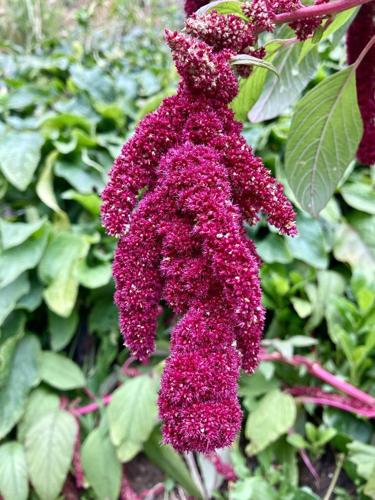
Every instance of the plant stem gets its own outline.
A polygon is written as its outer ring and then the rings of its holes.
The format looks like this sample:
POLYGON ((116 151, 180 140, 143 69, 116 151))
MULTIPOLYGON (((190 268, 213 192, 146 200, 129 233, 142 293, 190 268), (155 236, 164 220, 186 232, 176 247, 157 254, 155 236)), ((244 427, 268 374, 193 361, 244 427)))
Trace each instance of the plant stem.
POLYGON ((275 352, 270 354, 262 352, 261 359, 269 361, 277 361, 296 366, 305 366, 310 374, 318 378, 342 392, 354 398, 368 406, 375 408, 375 398, 359 389, 347 382, 337 377, 323 368, 319 363, 303 356, 297 355, 293 356, 290 358, 285 358, 281 353, 275 352))
POLYGON ((324 500, 329 500, 333 492, 338 480, 344 461, 345 456, 344 455, 340 455, 338 459, 336 467, 331 481, 327 491, 323 499, 324 500))
POLYGON ((300 449, 299 452, 302 460, 317 484, 318 484, 320 479, 318 474, 309 457, 307 453, 304 449, 300 449))
POLYGON ((332 14, 336 14, 345 10, 368 3, 374 0, 337 0, 326 4, 322 4, 305 7, 303 7, 297 10, 280 14, 274 16, 273 21, 278 24, 294 22, 294 21, 311 18, 325 16, 332 14))
POLYGON ((354 64, 354 68, 357 69, 366 55, 373 46, 375 43, 375 34, 369 41, 364 48, 358 57, 354 64))

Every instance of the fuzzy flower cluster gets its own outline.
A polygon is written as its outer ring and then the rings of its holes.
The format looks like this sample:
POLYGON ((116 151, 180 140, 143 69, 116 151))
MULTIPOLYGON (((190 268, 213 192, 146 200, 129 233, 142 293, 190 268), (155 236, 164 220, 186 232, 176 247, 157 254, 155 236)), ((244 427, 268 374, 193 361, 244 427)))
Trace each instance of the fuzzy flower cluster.
MULTIPOLYGON (((253 0, 250 2, 245 2, 243 9, 244 13, 250 20, 258 32, 259 31, 273 31, 274 27, 273 19, 276 14, 282 14, 285 12, 292 12, 299 9, 304 6, 300 0, 278 0, 274 1, 268 0, 253 0)), ((315 18, 305 19, 293 22, 289 25, 295 32, 299 40, 304 40, 313 34, 320 25, 322 21, 322 18, 316 17, 315 18)), ((316 0, 315 5, 327 2, 327 0, 316 0)))
MULTIPOLYGON (((272 32, 275 28, 273 19, 275 15, 294 11, 304 7, 303 3, 299 0, 251 0, 244 3, 242 9, 244 14, 248 17, 250 24, 248 24, 255 33, 266 31, 272 32)), ((321 24, 323 19, 319 17, 295 21, 289 25, 295 32, 297 36, 300 40, 304 40, 311 36, 321 24)), ((187 16, 190 16, 204 5, 208 3, 208 0, 185 0, 185 12, 187 16)), ((315 0, 315 5, 325 3, 329 0, 315 0)), ((242 36, 241 30, 237 30, 238 36, 242 36)), ((237 17, 238 23, 242 20, 237 17)), ((226 16, 218 16, 222 19, 226 16)))
MULTIPOLYGON (((356 73, 358 101, 364 125, 364 134, 357 153, 357 156, 360 162, 367 165, 371 165, 375 164, 375 44, 367 53, 358 68, 356 73)), ((371 2, 363 5, 349 29, 347 37, 347 42, 348 64, 354 63, 367 44, 375 34, 375 3, 371 2)))
POLYGON ((240 428, 242 414, 237 395, 237 382, 241 367, 251 374, 257 365, 264 318, 259 277, 260 262, 254 245, 246 236, 244 222, 255 224, 262 212, 281 233, 292 235, 296 232, 294 211, 283 193, 283 189, 252 151, 241 135, 242 125, 236 122, 228 105, 238 92, 237 80, 230 66, 230 57, 255 41, 252 29, 244 29, 238 38, 238 30, 243 21, 230 15, 224 17, 211 12, 202 18, 190 17, 182 33, 166 31, 166 39, 181 79, 177 94, 164 100, 159 109, 142 120, 133 136, 124 146, 112 169, 109 182, 103 193, 102 220, 109 234, 120 237, 113 266, 116 285, 115 301, 119 309, 121 330, 126 344, 134 356, 145 362, 153 352, 160 300, 164 300, 179 318, 171 336, 171 354, 166 363, 159 395, 159 410, 163 423, 163 439, 179 451, 209 452, 231 444, 240 428))

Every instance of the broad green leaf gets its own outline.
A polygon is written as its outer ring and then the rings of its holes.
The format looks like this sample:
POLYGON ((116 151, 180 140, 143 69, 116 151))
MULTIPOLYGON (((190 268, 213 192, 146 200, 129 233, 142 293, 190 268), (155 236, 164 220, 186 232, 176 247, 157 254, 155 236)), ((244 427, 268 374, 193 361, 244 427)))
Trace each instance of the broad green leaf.
POLYGON ((346 203, 350 206, 356 209, 367 213, 375 216, 375 186, 362 182, 358 179, 354 179, 354 182, 345 184, 341 189, 340 192, 346 203))
POLYGON ((328 265, 328 253, 325 247, 324 240, 324 236, 320 222, 302 214, 298 214, 297 221, 298 235, 295 237, 287 237, 286 240, 287 246, 291 254, 296 258, 318 269, 325 269, 328 265))
POLYGON ((101 264, 97 266, 89 267, 85 261, 81 262, 78 271, 78 277, 80 284, 87 288, 93 289, 98 288, 104 286, 109 283, 112 275, 112 269, 110 263, 101 264))
POLYGON ((144 444, 144 452, 148 459, 156 465, 185 489, 193 498, 202 499, 202 494, 191 477, 189 471, 180 455, 174 451, 172 447, 168 445, 161 445, 161 437, 159 429, 155 429, 150 436, 148 440, 144 444))
POLYGON ((55 235, 49 243, 42 259, 39 265, 39 274, 43 282, 48 285, 44 293, 44 297, 50 309, 57 314, 64 317, 70 316, 75 304, 78 292, 79 283, 77 274, 79 263, 87 254, 89 247, 86 241, 79 235, 73 233, 63 232, 55 235))
POLYGON ((292 255, 287 246, 285 239, 280 236, 273 233, 271 233, 268 235, 256 245, 258 254, 264 262, 271 263, 277 262, 280 263, 288 263, 292 261, 292 255))
POLYGON ((310 302, 306 300, 302 299, 298 297, 292 297, 291 299, 291 303, 292 303, 295 310, 300 318, 307 318, 312 312, 312 306, 310 302))
POLYGON ((92 168, 87 169, 81 162, 80 158, 69 159, 69 161, 64 158, 58 158, 55 164, 55 175, 65 179, 77 192, 84 194, 91 194, 94 190, 101 191, 104 186, 104 182, 102 176, 92 168))
POLYGON ((15 312, 10 315, 2 326, 0 334, 0 389, 4 386, 8 378, 12 363, 15 350, 19 340, 24 336, 25 330, 25 325, 26 317, 21 313, 15 312))
POLYGON ((315 216, 323 209, 331 197, 355 154, 363 132, 363 127, 357 101, 356 84, 354 67, 351 66, 327 78, 307 93, 298 103, 293 117, 286 150, 285 171, 288 183, 303 209, 315 216))
POLYGON ((366 484, 364 490, 365 495, 372 499, 375 499, 375 464, 374 467, 366 484))
POLYGON ((66 411, 56 410, 45 415, 28 430, 25 442, 26 455, 31 482, 41 500, 55 500, 61 490, 69 469, 73 454, 74 445, 78 429, 78 425, 74 417, 66 411))
POLYGON ((3 134, 0 138, 0 168, 7 179, 13 186, 22 191, 26 189, 32 180, 40 159, 41 153, 41 148, 44 143, 44 138, 38 132, 16 131, 10 131, 3 134))
POLYGON ((317 52, 315 50, 308 54, 301 64, 297 63, 301 48, 301 43, 295 43, 281 48, 272 59, 272 63, 275 67, 279 77, 271 73, 267 73, 266 80, 261 95, 249 113, 249 118, 251 122, 259 122, 271 119, 278 116, 297 101, 301 93, 315 73, 318 63, 317 52))
POLYGON ((284 393, 279 390, 274 390, 266 395, 255 409, 250 414, 247 420, 245 431, 246 437, 250 440, 250 444, 247 446, 246 451, 249 455, 253 455, 264 449, 270 444, 278 439, 282 435, 287 433, 289 429, 293 426, 296 416, 296 406, 293 397, 286 393, 284 393))
POLYGON ((43 292, 43 285, 33 276, 30 284, 30 288, 25 295, 24 294, 16 304, 17 309, 23 310, 29 312, 33 312, 41 305, 43 298, 42 294, 43 292))
POLYGON ((248 21, 248 18, 243 14, 241 2, 234 0, 216 0, 202 6, 197 12, 197 15, 203 15, 209 11, 214 10, 220 14, 234 14, 243 19, 248 21))
POLYGON ((375 466, 375 447, 358 441, 353 441, 346 446, 349 452, 348 457, 357 467, 357 471, 359 475, 365 479, 369 479, 372 473, 375 466))
POLYGON ((30 238, 28 240, 14 248, 6 250, 0 254, 0 287, 5 287, 17 279, 24 271, 35 268, 38 264, 46 247, 48 235, 48 231, 46 227, 42 228, 30 238))
POLYGON ((275 378, 267 379, 259 369, 251 376, 244 374, 240 377, 239 395, 244 398, 250 398, 252 402, 254 398, 263 395, 277 388, 278 386, 278 382, 275 378))
MULTIPOLYGON (((266 69, 259 67, 255 67, 252 71, 249 77, 240 79, 239 84, 239 91, 237 95, 230 105, 234 112, 237 120, 242 121, 246 120, 249 112, 261 94, 268 72, 266 69)), ((278 41, 274 41, 265 45, 266 53, 266 57, 264 58, 267 62, 271 62, 275 53, 280 49, 281 45, 278 41)))
MULTIPOLYGON (((332 22, 328 26, 324 31, 319 41, 323 41, 336 32, 350 20, 353 15, 357 12, 358 8, 356 7, 351 9, 346 10, 337 14, 332 22)), ((298 63, 301 63, 304 57, 315 47, 316 43, 314 43, 313 39, 309 37, 303 44, 300 54, 299 58, 298 63)))
POLYGON ((23 446, 15 441, 11 441, 0 446, 0 493, 5 500, 27 500, 29 491, 26 458, 23 446))
POLYGON ((156 423, 157 411, 156 403, 157 389, 155 381, 146 375, 128 380, 118 389, 114 392, 112 400, 107 409, 110 433, 112 441, 118 449, 117 452, 119 457, 122 462, 126 462, 132 459, 142 448, 143 443, 147 440, 152 430, 156 423))
POLYGON ((335 258, 339 261, 347 263, 355 270, 360 271, 370 278, 375 276, 375 217, 366 214, 354 213, 349 220, 350 224, 342 224, 337 231, 336 238, 333 250, 335 258))
POLYGON ((42 227, 45 221, 44 219, 29 223, 17 222, 13 223, 2 219, 0 219, 0 225, 1 241, 3 250, 15 247, 23 243, 42 227))
POLYGON ((0 288, 0 326, 12 311, 15 307, 18 300, 28 292, 30 287, 26 272, 20 276, 13 282, 6 286, 7 287, 0 288))
POLYGON ((337 272, 329 270, 323 270, 318 272, 317 278, 318 280, 318 286, 313 288, 308 286, 305 288, 313 308, 313 313, 306 325, 306 331, 312 330, 319 325, 326 312, 327 308, 334 298, 340 295, 344 292, 346 284, 344 278, 337 272))
POLYGON ((69 390, 79 388, 85 385, 85 378, 81 370, 74 362, 62 355, 47 351, 41 353, 40 364, 40 373, 41 379, 52 387, 62 390, 69 390))
POLYGON ((84 208, 93 215, 97 217, 99 216, 100 212, 101 201, 99 196, 93 193, 87 194, 83 194, 76 192, 73 190, 68 190, 62 194, 62 199, 73 200, 77 202, 84 208))
POLYGON ((49 329, 51 336, 51 346, 54 351, 58 351, 64 348, 69 343, 73 336, 76 330, 78 323, 79 318, 76 310, 74 310, 70 316, 66 318, 57 315, 51 311, 48 312, 49 329))
POLYGON ((245 479, 238 481, 231 490, 229 496, 229 500, 258 500, 262 499, 266 500, 278 500, 279 496, 274 488, 264 479, 260 477, 250 477, 245 479))
POLYGON ((23 414, 28 394, 31 388, 38 384, 39 380, 38 365, 38 359, 40 348, 38 341, 35 337, 28 336, 20 340, 15 351, 7 382, 0 390, 0 439, 7 435, 23 414))
POLYGON ((103 427, 99 427, 90 433, 83 444, 81 452, 82 466, 87 480, 93 489, 99 499, 117 500, 120 491, 121 477, 122 472, 120 463, 116 455, 116 450, 111 442, 108 434, 103 427))
MULTIPOLYGON (((56 138, 53 132, 57 131, 66 130, 67 128, 78 127, 90 133, 92 129, 92 125, 88 119, 82 115, 70 113, 61 113, 54 116, 48 116, 42 123, 42 129, 44 134, 48 137, 53 136, 51 137, 56 138)), ((84 71, 84 68, 81 69, 84 71)))
POLYGON ((42 386, 32 391, 30 395, 23 415, 17 426, 17 437, 19 441, 23 442, 29 429, 46 414, 58 409, 60 405, 60 401, 58 396, 42 386))
POLYGON ((64 226, 69 226, 68 218, 64 211, 59 206, 54 192, 53 183, 53 168, 57 158, 59 154, 55 151, 51 152, 46 160, 37 183, 36 192, 40 199, 51 209, 60 217, 61 221, 64 226))

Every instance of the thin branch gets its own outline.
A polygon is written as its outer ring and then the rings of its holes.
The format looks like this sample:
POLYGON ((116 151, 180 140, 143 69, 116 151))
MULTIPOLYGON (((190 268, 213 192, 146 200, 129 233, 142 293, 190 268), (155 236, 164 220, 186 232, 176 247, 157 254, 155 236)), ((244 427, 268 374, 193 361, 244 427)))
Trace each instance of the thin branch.
POLYGON ((344 461, 345 457, 344 455, 340 455, 338 459, 337 465, 330 484, 326 493, 323 500, 328 500, 330 499, 338 480, 344 461))
POLYGON ((375 398, 336 376, 326 370, 317 362, 313 361, 306 357, 298 355, 293 356, 289 358, 284 357, 281 353, 277 352, 269 353, 264 352, 260 355, 262 360, 282 362, 294 366, 304 366, 310 374, 321 380, 349 396, 354 398, 368 406, 375 408, 375 398))
POLYGON ((335 14, 373 1, 374 0, 337 0, 329 3, 303 7, 297 10, 280 14, 274 16, 273 21, 277 24, 289 23, 300 20, 326 16, 331 14, 335 14))

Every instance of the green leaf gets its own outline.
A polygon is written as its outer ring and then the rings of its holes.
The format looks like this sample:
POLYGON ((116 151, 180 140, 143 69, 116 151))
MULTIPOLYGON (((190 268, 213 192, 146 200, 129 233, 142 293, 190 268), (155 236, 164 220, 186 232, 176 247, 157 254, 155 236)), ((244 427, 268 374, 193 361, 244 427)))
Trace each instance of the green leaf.
POLYGON ((256 245, 258 254, 264 262, 271 263, 277 262, 280 263, 288 263, 292 261, 292 256, 287 246, 285 239, 278 235, 273 233, 271 233, 268 235, 256 245))
POLYGON ((200 8, 196 13, 198 16, 203 15, 209 11, 214 10, 220 14, 234 14, 243 19, 247 21, 249 19, 243 14, 241 2, 234 0, 217 0, 209 3, 200 8))
POLYGON ((12 364, 14 352, 19 341, 24 335, 26 318, 22 313, 16 312, 8 317, 1 329, 0 336, 0 388, 4 386, 8 378, 12 364))
POLYGON ((296 258, 318 269, 325 269, 328 265, 328 254, 324 244, 324 235, 319 221, 312 219, 309 217, 302 214, 298 214, 297 221, 298 234, 295 238, 289 237, 285 238, 290 253, 296 258))
POLYGON ((64 348, 69 343, 73 336, 76 330, 78 323, 79 318, 76 310, 74 310, 70 316, 66 318, 57 315, 51 311, 48 311, 49 329, 51 336, 51 346, 54 351, 58 351, 64 348))
POLYGON ((15 307, 18 300, 28 292, 30 288, 30 285, 26 273, 25 273, 20 276, 13 282, 6 286, 7 287, 0 288, 0 326, 12 311, 15 307))
POLYGON ((63 225, 69 226, 68 218, 64 211, 59 206, 54 192, 53 183, 53 168, 57 158, 59 154, 55 151, 51 152, 46 160, 37 183, 36 192, 40 199, 51 209, 59 216, 61 220, 63 225))
POLYGON ((334 298, 340 295, 344 292, 346 284, 344 278, 337 272, 329 270, 323 270, 318 272, 317 279, 318 277, 318 284, 317 288, 306 287, 306 290, 313 308, 313 313, 306 325, 306 331, 312 330, 319 325, 326 313, 327 308, 334 298))
POLYGON ((74 417, 67 412, 61 410, 57 410, 47 414, 32 426, 27 433, 25 444, 27 460, 31 482, 41 500, 55 500, 61 490, 69 469, 73 454, 74 445, 78 429, 78 425, 74 417))
POLYGON ((22 445, 14 441, 8 442, 0 446, 0 493, 5 500, 27 500, 29 491, 28 485, 27 468, 25 453, 22 445))
POLYGON ((349 452, 348 456, 349 460, 353 462, 357 467, 357 471, 359 475, 365 479, 369 479, 372 473, 375 466, 375 447, 358 441, 354 441, 347 445, 347 448, 349 452))
POLYGON ((103 427, 99 427, 90 433, 83 444, 81 452, 82 466, 87 480, 93 489, 99 499, 117 500, 120 491, 121 477, 122 472, 120 463, 116 455, 116 451, 111 442, 108 434, 103 427))
MULTIPOLYGON (((246 121, 249 112, 261 94, 268 72, 266 69, 259 67, 255 67, 249 77, 245 79, 240 79, 239 84, 239 91, 237 95, 230 105, 234 112, 237 120, 242 121, 246 121)), ((274 41, 265 45, 266 53, 264 60, 271 62, 275 53, 282 46, 276 41, 274 41)))
POLYGON ((161 445, 161 437, 159 429, 157 427, 152 433, 147 441, 144 445, 144 452, 148 459, 156 465, 185 489, 193 498, 202 499, 202 494, 191 477, 189 471, 180 455, 173 450, 173 448, 168 445, 161 445))
POLYGON ((234 488, 230 490, 229 500, 258 500, 262 499, 273 500, 278 500, 279 496, 276 492, 274 488, 264 479, 260 477, 250 477, 239 481, 235 483, 234 488))
POLYGON ((84 194, 91 194, 95 189, 101 191, 104 186, 104 182, 101 175, 92 168, 86 169, 79 158, 69 159, 69 161, 64 158, 58 158, 55 164, 55 175, 65 179, 77 192, 84 194))
POLYGON ((275 67, 279 77, 275 76, 274 74, 268 73, 261 95, 249 113, 249 118, 251 122, 259 122, 271 119, 278 116, 297 101, 301 93, 313 76, 317 67, 318 59, 316 50, 312 51, 304 60, 301 64, 297 63, 301 49, 301 43, 286 45, 280 49, 272 59, 272 63, 275 67))
POLYGON ((363 131, 362 121, 357 101, 356 84, 354 66, 345 69, 327 78, 307 93, 298 103, 293 117, 286 150, 285 171, 288 183, 303 209, 315 216, 324 208, 334 192, 339 182, 356 153, 363 131))
POLYGON ((156 423, 157 411, 156 402, 157 392, 156 383, 147 375, 136 377, 127 381, 118 389, 114 392, 112 401, 107 408, 110 433, 112 441, 118 449, 117 452, 119 457, 122 462, 126 462, 132 459, 142 448, 143 443, 147 440, 152 430, 156 423))
POLYGON ((249 455, 253 455, 264 449, 270 444, 278 439, 282 435, 287 433, 289 429, 293 426, 296 416, 296 407, 293 397, 278 390, 274 390, 266 395, 255 409, 250 414, 246 422, 245 435, 251 441, 245 450, 249 455))
POLYGON ((80 205, 93 215, 97 217, 100 213, 101 200, 98 195, 92 193, 90 194, 82 194, 73 190, 68 190, 62 194, 62 198, 64 199, 77 201, 80 205))
POLYGON ((259 67, 270 71, 275 74, 278 79, 279 74, 275 66, 270 62, 265 59, 260 59, 250 55, 246 54, 239 54, 232 57, 230 61, 232 65, 236 66, 237 65, 246 65, 259 67))
POLYGON ((52 352, 46 351, 41 353, 40 370, 40 375, 42 380, 55 388, 62 390, 69 390, 79 388, 85 386, 85 378, 81 370, 74 362, 62 355, 52 352))
POLYGON ((26 189, 32 180, 35 171, 40 160, 41 152, 41 148, 44 143, 44 138, 38 132, 16 131, 10 131, 3 134, 0 138, 0 168, 7 179, 13 186, 22 191, 26 189))
POLYGON ((365 495, 366 495, 372 499, 375 499, 375 465, 366 484, 364 490, 365 495))
POLYGON ((0 287, 4 287, 8 285, 18 278, 26 270, 35 268, 38 264, 46 247, 48 235, 48 231, 46 227, 42 228, 30 238, 28 240, 14 248, 5 251, 0 254, 0 287))
POLYGON ((36 232, 41 228, 45 221, 44 218, 31 223, 25 223, 19 222, 13 223, 0 219, 0 230, 2 246, 4 250, 15 247, 23 243, 27 240, 36 232))
MULTIPOLYGON (((346 10, 337 14, 332 22, 328 26, 324 31, 319 41, 322 41, 326 39, 331 35, 337 31, 348 22, 353 15, 357 12, 358 8, 356 7, 351 9, 346 10)), ((314 48, 316 44, 313 39, 309 38, 303 44, 300 54, 298 62, 299 64, 307 54, 314 48)))
POLYGON ((365 183, 355 179, 355 182, 346 184, 341 188, 340 192, 346 203, 352 207, 358 210, 365 212, 369 214, 375 215, 375 190, 374 186, 365 183))
POLYGON ((79 263, 87 254, 89 248, 88 244, 79 234, 63 232, 55 235, 49 243, 39 266, 39 273, 41 280, 49 286, 44 292, 44 297, 50 309, 57 314, 64 317, 70 316, 74 307, 77 297, 79 284, 78 277, 78 269, 79 263))
POLYGON ((92 267, 89 267, 86 262, 81 262, 78 271, 78 277, 80 284, 88 288, 93 289, 98 288, 104 286, 109 283, 112 275, 112 271, 111 264, 107 263, 92 267))
POLYGON ((28 394, 31 388, 38 384, 39 380, 38 365, 38 359, 40 348, 38 341, 35 337, 29 336, 20 340, 16 348, 7 382, 0 390, 0 439, 7 435, 20 418, 24 410, 28 394))
POLYGON ((43 387, 39 387, 31 392, 29 399, 28 399, 24 414, 18 424, 17 431, 17 436, 19 441, 23 442, 29 429, 46 414, 58 409, 60 405, 60 401, 58 396, 47 389, 43 387))
POLYGON ((355 271, 361 271, 371 279, 375 273, 375 217, 363 214, 355 213, 349 219, 350 224, 342 224, 339 228, 337 232, 333 250, 335 258, 339 261, 348 263, 355 271))

